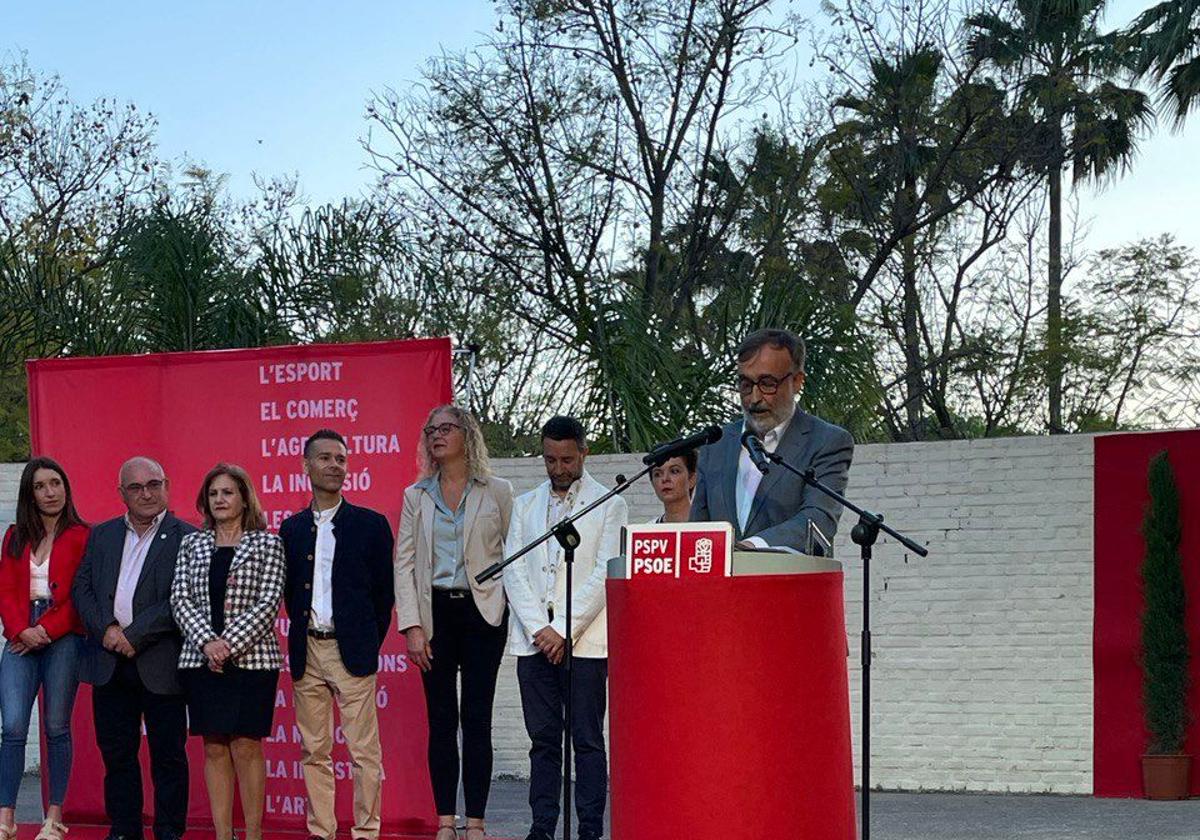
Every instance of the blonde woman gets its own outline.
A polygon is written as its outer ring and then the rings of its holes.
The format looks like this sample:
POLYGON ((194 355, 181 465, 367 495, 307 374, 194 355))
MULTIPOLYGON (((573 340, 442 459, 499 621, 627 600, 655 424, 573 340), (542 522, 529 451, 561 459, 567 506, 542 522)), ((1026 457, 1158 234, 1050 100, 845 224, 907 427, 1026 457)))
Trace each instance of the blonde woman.
POLYGON ((261 840, 266 778, 262 739, 270 734, 277 683, 282 660, 274 629, 285 578, 284 552, 279 537, 265 530, 265 519, 247 472, 233 464, 217 464, 204 478, 195 506, 204 519, 204 529, 184 536, 180 546, 171 593, 171 608, 185 638, 178 665, 186 696, 191 735, 203 737, 205 750, 205 777, 216 840, 233 840, 234 784, 240 789, 247 840, 261 840))
POLYGON ((467 821, 467 840, 482 840, 493 762, 491 730, 494 693, 507 633, 507 609, 501 580, 478 584, 474 577, 502 557, 512 508, 512 485, 490 474, 487 451, 478 422, 468 411, 450 404, 431 411, 418 446, 420 480, 405 490, 396 548, 395 578, 398 627, 406 636, 409 659, 422 671, 430 727, 429 764, 439 822, 436 840, 456 840, 455 817, 459 775, 458 732, 461 723, 463 750, 461 766, 467 821), (461 703, 456 687, 461 674, 461 703))

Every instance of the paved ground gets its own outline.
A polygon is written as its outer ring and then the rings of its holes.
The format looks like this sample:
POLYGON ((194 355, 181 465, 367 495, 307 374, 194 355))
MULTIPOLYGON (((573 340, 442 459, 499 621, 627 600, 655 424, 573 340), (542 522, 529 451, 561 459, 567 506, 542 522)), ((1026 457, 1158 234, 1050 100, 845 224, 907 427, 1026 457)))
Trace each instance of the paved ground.
MULTIPOLYGON (((872 797, 872 840, 1200 840, 1200 801, 1155 803, 1138 800, 1102 800, 1085 797, 1010 795, 875 793, 872 797)), ((499 781, 494 784, 489 813, 489 833, 499 837, 524 837, 528 827, 525 783, 515 781, 499 781)), ((18 803, 18 820, 33 823, 41 818, 37 779, 26 777, 18 803)))

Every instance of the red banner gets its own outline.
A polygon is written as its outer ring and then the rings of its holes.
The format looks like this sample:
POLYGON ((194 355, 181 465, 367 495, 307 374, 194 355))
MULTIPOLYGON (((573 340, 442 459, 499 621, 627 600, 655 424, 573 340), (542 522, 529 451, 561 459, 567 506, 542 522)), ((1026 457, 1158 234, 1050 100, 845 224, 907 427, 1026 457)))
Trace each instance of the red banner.
MULTIPOLYGON (((1168 451, 1179 491, 1183 535, 1181 547, 1187 596, 1187 622, 1191 660, 1191 721, 1184 752, 1200 755, 1200 488, 1200 430, 1171 432, 1106 435, 1095 438, 1094 507, 1095 614, 1094 621, 1094 794, 1103 797, 1142 797, 1141 757, 1149 740, 1143 714, 1140 621, 1144 603, 1139 569, 1146 549, 1140 528, 1149 499, 1148 470, 1150 460, 1160 451, 1168 451)), ((1191 772, 1191 795, 1200 795, 1200 772, 1191 772)))
MULTIPOLYGON (((310 501, 310 490, 302 468, 302 441, 319 427, 338 430, 349 442, 347 498, 384 513, 396 530, 404 488, 416 478, 415 445, 429 409, 451 399, 451 349, 449 339, 426 340, 34 361, 28 364, 32 451, 57 458, 69 473, 77 506, 84 517, 94 523, 124 513, 117 487, 119 465, 135 454, 159 459, 171 483, 171 511, 196 524, 195 499, 203 476, 217 461, 235 462, 251 472, 271 529, 310 501)), ((408 667, 400 635, 391 633, 381 653, 378 696, 384 759, 383 824, 387 834, 432 830, 434 809, 427 767, 427 723, 419 673, 408 667)), ((268 775, 265 828, 303 831, 305 795, 290 679, 286 671, 281 675, 272 737, 264 744, 268 775)), ((75 761, 67 803, 69 823, 104 823, 103 770, 94 735, 90 691, 82 686, 73 719, 75 761)), ((198 737, 189 739, 191 782, 189 821, 196 826, 211 824, 203 776, 203 749, 198 737)), ((351 765, 339 726, 334 755, 339 822, 347 829, 352 822, 351 765)), ((147 810, 152 801, 143 744, 147 810)), ((280 617, 278 631, 286 653, 286 619, 280 617)))

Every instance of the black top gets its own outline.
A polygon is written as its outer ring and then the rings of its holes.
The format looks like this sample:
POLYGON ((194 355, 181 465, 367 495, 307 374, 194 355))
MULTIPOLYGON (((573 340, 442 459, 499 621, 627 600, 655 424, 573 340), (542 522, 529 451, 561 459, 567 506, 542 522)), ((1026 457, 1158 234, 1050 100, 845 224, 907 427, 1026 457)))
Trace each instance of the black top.
MULTIPOLYGON (((393 535, 387 519, 379 513, 344 500, 333 518, 335 547, 331 581, 333 618, 338 648, 344 667, 353 676, 366 676, 376 673, 380 648, 386 637, 394 606, 393 535)), ((317 529, 311 508, 306 508, 289 517, 280 525, 279 534, 284 546, 287 568, 284 592, 284 603, 289 617, 288 652, 292 680, 299 680, 304 674, 306 663, 306 633, 310 619, 317 529)))
POLYGON ((219 635, 223 633, 225 622, 225 614, 224 605, 226 594, 229 571, 236 550, 235 546, 216 546, 212 555, 209 572, 209 590, 211 610, 211 621, 214 632, 219 635))

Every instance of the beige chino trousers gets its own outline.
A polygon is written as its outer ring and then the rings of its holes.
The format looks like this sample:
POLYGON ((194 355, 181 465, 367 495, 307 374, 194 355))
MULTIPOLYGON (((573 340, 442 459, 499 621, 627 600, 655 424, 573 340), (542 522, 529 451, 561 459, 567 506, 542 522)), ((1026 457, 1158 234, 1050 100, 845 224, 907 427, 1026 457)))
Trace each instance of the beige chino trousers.
POLYGON ((296 722, 301 734, 302 765, 307 795, 307 829, 309 835, 332 840, 337 832, 335 809, 335 781, 332 757, 333 737, 333 706, 335 699, 351 759, 354 794, 352 837, 356 840, 376 840, 380 835, 381 809, 382 755, 377 716, 375 675, 360 677, 350 674, 343 665, 336 640, 307 637, 305 675, 293 685, 296 722))

